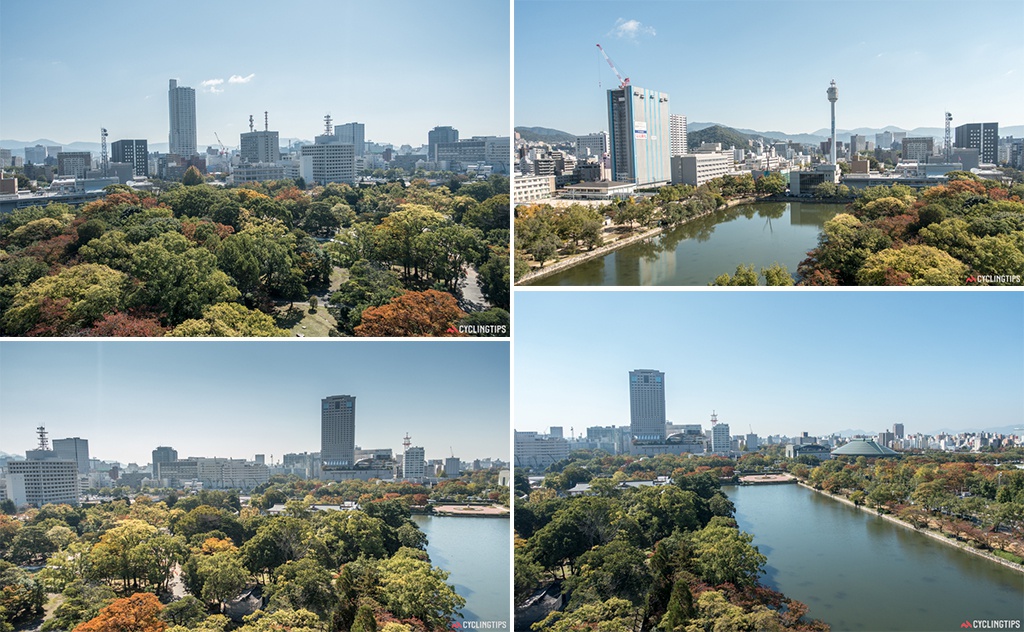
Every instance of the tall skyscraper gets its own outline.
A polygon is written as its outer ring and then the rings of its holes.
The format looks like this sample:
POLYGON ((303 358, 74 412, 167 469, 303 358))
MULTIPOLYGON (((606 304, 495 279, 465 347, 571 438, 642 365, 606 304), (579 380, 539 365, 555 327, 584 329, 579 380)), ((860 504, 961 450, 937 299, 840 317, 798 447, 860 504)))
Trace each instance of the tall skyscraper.
POLYGON ((177 80, 171 79, 169 83, 169 153, 189 158, 197 153, 197 135, 195 93, 193 88, 177 86, 177 80))
POLYGON ((894 423, 893 430, 893 434, 895 438, 900 439, 904 438, 904 434, 905 432, 904 428, 904 424, 900 423, 894 423))
POLYGON ((338 138, 338 142, 353 145, 355 156, 363 156, 365 151, 365 127, 364 123, 353 122, 335 126, 334 133, 338 138))
POLYGON ((633 437, 639 441, 661 441, 665 440, 666 424, 664 378, 664 373, 656 370, 635 370, 629 372, 630 400, 630 430, 633 437))
POLYGON ((442 143, 456 143, 459 139, 459 131, 453 127, 447 126, 438 126, 428 132, 428 159, 432 161, 437 160, 437 146, 442 143))
POLYGON ((52 440, 53 451, 56 457, 63 460, 67 460, 76 461, 79 474, 89 474, 90 466, 88 440, 75 437, 74 438, 58 439, 52 440))
POLYGON ((955 128, 954 146, 960 148, 970 148, 979 149, 980 158, 982 163, 997 163, 998 133, 998 123, 974 123, 962 125, 955 128))
POLYGON ((349 467, 354 465, 355 444, 354 440, 355 418, 355 396, 339 395, 322 399, 321 426, 321 458, 324 465, 331 466, 349 467))
POLYGON ((671 149, 671 156, 681 156, 688 153, 687 140, 687 120, 685 115, 671 114, 670 119, 671 149))
POLYGON ((607 91, 612 180, 624 182, 634 182, 639 186, 657 183, 668 183, 671 179, 670 149, 671 137, 669 117, 669 98, 667 94, 630 85, 607 91))
POLYGON ((148 141, 144 139, 137 140, 118 140, 111 144, 112 156, 112 162, 128 163, 133 165, 133 176, 149 176, 148 157, 148 141))

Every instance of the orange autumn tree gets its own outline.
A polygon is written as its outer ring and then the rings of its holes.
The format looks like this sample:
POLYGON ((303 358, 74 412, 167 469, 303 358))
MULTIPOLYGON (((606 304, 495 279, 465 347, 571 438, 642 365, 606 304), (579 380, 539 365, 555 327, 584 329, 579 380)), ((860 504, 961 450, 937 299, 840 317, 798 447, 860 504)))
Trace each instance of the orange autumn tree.
POLYGON ((151 593, 137 593, 126 598, 118 599, 102 609, 96 617, 75 627, 73 632, 163 632, 168 625, 157 617, 163 607, 156 596, 151 593))
POLYGON ((354 328, 355 335, 364 337, 455 336, 461 335, 456 328, 456 322, 467 314, 458 307, 457 301, 452 295, 434 290, 428 290, 421 292, 408 291, 385 305, 366 309, 362 315, 361 324, 354 328))

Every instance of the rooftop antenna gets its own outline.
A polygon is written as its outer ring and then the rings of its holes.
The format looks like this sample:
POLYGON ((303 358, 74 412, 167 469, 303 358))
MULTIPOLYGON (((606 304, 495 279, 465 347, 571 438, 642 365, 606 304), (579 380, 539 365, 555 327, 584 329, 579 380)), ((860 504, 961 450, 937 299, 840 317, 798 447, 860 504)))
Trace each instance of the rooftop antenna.
POLYGON ((711 422, 713 426, 718 424, 718 422, 716 414, 714 410, 711 417, 711 422))
POLYGON ((106 128, 101 128, 101 167, 103 176, 106 177, 108 170, 108 160, 107 139, 108 133, 106 128))
POLYGON ((250 114, 249 119, 249 125, 250 133, 254 131, 254 119, 252 114, 250 114))
MULTIPOLYGON (((403 440, 403 446, 405 451, 407 452, 411 445, 411 437, 410 437, 407 432, 403 440)), ((328 117, 329 119, 329 114, 328 117)))
POLYGON ((41 425, 36 428, 39 441, 38 450, 49 451, 49 445, 47 435, 47 433, 45 426, 41 425))
POLYGON ((265 131, 268 131, 269 129, 268 117, 268 113, 269 112, 265 111, 265 131))
POLYGON ((324 116, 325 126, 325 135, 332 135, 332 129, 331 116, 328 112, 328 114, 324 116))

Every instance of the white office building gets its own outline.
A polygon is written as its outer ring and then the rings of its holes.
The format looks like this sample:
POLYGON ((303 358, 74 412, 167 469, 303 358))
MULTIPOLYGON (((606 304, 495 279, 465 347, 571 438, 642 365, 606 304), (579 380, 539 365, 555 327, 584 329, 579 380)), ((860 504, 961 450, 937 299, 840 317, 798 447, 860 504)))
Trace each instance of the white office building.
POLYGON ((533 431, 516 431, 514 441, 514 453, 515 467, 519 467, 542 471, 555 462, 568 458, 570 449, 569 442, 564 438, 541 434, 533 431))
POLYGON ((688 153, 687 144, 687 120, 684 115, 670 114, 669 118, 671 139, 670 146, 671 156, 681 156, 688 153))
POLYGON ((603 131, 582 136, 577 136, 575 143, 575 155, 581 160, 591 156, 599 158, 608 152, 609 145, 607 133, 603 131))
POLYGON ((69 504, 77 507, 79 503, 79 486, 78 463, 73 460, 60 459, 55 456, 44 459, 30 459, 22 461, 8 461, 6 479, 8 497, 18 506, 28 505, 40 507, 46 504, 69 504))
POLYGON ((354 146, 350 144, 343 144, 334 143, 326 144, 303 145, 300 149, 300 176, 310 185, 324 185, 330 183, 354 183, 356 178, 354 146))
POLYGON ((403 457, 403 478, 410 481, 419 482, 423 481, 426 475, 425 451, 423 447, 411 446, 405 450, 403 457))
POLYGON ((666 426, 664 373, 656 370, 635 370, 629 372, 630 412, 630 431, 634 440, 642 442, 661 442, 665 440, 666 426))

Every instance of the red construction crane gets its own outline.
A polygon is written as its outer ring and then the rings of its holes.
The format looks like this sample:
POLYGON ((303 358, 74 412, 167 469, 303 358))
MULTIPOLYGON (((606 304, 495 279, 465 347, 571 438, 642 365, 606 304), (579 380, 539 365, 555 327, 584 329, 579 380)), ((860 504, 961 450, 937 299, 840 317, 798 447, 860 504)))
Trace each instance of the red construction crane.
POLYGON ((600 44, 596 44, 597 48, 599 49, 613 71, 616 75, 620 82, 619 90, 630 85, 630 81, 628 77, 624 78, 618 70, 610 58, 600 44))

